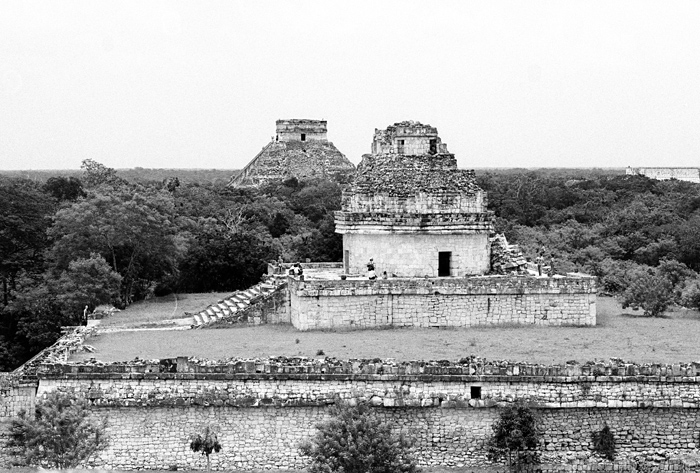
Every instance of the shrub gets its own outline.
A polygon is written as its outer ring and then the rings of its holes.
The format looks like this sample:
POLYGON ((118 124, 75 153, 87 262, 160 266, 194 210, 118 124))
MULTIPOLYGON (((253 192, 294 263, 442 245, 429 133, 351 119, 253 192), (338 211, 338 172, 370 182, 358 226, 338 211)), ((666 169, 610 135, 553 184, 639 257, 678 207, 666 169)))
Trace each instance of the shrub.
POLYGON ((534 464, 539 463, 539 456, 537 451, 539 436, 536 419, 532 410, 520 401, 503 409, 500 414, 499 418, 492 426, 493 434, 488 447, 489 457, 494 460, 506 459, 509 469, 516 470, 527 464, 534 464))
POLYGON ((210 426, 206 426, 203 432, 193 435, 190 445, 191 450, 195 452, 201 452, 201 454, 206 456, 207 464, 207 470, 211 470, 210 456, 213 452, 218 453, 222 447, 218 439, 218 437, 214 429, 210 426))
POLYGON ((593 447, 594 451, 602 457, 614 462, 616 452, 615 439, 609 427, 606 423, 602 429, 598 432, 593 432, 592 435, 593 447))
POLYGON ((682 288, 681 293, 681 299, 680 303, 685 307, 692 308, 700 308, 700 278, 694 278, 686 280, 682 288))
POLYGON ((414 460, 408 452, 412 442, 403 435, 395 433, 392 425, 384 422, 375 415, 367 405, 350 406, 345 404, 337 404, 331 407, 331 419, 318 425, 316 435, 300 447, 301 453, 311 459, 308 473, 328 473, 332 472, 355 473, 411 473, 419 471, 414 460))
POLYGON ((25 463, 29 465, 56 468, 74 468, 107 445, 104 434, 106 419, 99 421, 91 419, 87 401, 67 392, 55 391, 48 394, 46 398, 37 403, 33 417, 22 411, 17 419, 12 421, 9 445, 19 449, 25 463))
POLYGON ((660 316, 674 301, 673 285, 668 279, 662 276, 655 274, 644 273, 634 280, 629 285, 622 294, 622 308, 632 307, 634 308, 641 307, 644 311, 644 315, 653 317, 660 316))

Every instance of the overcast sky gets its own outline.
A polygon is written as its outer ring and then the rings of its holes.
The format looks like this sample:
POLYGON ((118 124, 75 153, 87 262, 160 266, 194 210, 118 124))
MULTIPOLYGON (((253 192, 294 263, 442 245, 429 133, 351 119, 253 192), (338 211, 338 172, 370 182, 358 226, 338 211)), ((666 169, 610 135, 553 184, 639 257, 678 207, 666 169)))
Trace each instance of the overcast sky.
POLYGON ((164 1, 0 1, 0 169, 77 169, 86 157, 112 167, 241 168, 271 139, 277 118, 327 119, 330 139, 355 164, 369 149, 374 130, 405 119, 434 125, 462 167, 547 167, 700 166, 700 1, 584 1, 395 1, 194 2, 164 1))

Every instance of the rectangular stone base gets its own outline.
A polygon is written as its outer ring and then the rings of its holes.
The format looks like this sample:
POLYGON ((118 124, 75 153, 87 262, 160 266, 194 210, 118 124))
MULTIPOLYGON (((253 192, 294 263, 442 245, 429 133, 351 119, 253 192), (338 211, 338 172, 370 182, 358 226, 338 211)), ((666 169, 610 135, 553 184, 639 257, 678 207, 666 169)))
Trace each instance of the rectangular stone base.
POLYGON ((522 324, 551 325, 596 325, 596 293, 595 278, 587 276, 574 277, 488 276, 487 277, 366 280, 323 280, 301 281, 289 279, 291 322, 298 330, 372 328, 386 326, 440 327, 465 327, 483 325, 522 324))

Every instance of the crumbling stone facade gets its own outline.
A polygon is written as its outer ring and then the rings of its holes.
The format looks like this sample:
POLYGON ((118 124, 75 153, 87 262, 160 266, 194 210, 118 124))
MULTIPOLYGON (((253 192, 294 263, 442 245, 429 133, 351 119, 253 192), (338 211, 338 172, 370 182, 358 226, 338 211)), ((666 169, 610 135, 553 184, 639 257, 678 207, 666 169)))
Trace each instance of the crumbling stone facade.
POLYGON ((257 186, 276 180, 280 180, 293 177, 300 178, 308 178, 319 177, 327 178, 351 173, 354 169, 354 165, 327 139, 327 122, 323 120, 295 120, 277 120, 276 125, 276 135, 240 173, 232 177, 228 185, 234 187, 257 186))
POLYGON ((364 274, 368 260, 373 258, 378 271, 401 277, 415 277, 464 276, 485 274, 489 269, 490 262, 488 237, 492 229, 493 213, 487 210, 487 194, 476 185, 474 172, 458 169, 455 157, 440 140, 434 127, 416 122, 401 122, 382 130, 376 130, 372 147, 373 154, 365 155, 357 170, 351 187, 343 193, 342 209, 335 214, 336 232, 343 234, 344 262, 348 274, 364 274))
POLYGON ((652 179, 663 180, 675 179, 678 180, 696 183, 700 183, 700 168, 667 167, 627 167, 626 172, 627 175, 642 175, 652 179))

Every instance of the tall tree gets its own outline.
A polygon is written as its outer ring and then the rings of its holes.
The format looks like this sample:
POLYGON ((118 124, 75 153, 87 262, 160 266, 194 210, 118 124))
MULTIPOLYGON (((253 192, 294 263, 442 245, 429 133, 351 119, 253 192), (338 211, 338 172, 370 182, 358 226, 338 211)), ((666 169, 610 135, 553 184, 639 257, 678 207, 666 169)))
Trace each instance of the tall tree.
POLYGON ((43 187, 43 191, 51 195, 59 201, 74 201, 81 197, 86 197, 86 194, 83 189, 81 181, 77 178, 71 176, 67 178, 62 176, 49 178, 43 187))
POLYGON ((107 191, 98 190, 90 194, 88 198, 60 210, 56 214, 53 225, 49 230, 49 234, 55 241, 50 253, 54 271, 58 274, 69 267, 70 262, 77 258, 89 258, 92 253, 99 253, 122 278, 122 303, 127 304, 144 292, 152 283, 171 276, 175 273, 181 249, 177 237, 172 196, 165 191, 160 192, 141 188, 132 189, 121 187, 107 191))
POLYGON ((11 291, 15 285, 16 276, 21 271, 40 274, 43 270, 43 253, 48 243, 46 237, 46 230, 51 223, 50 217, 54 209, 51 199, 39 189, 36 183, 22 179, 12 179, 0 177, 0 283, 2 287, 2 304, 6 306, 9 302, 11 291))

